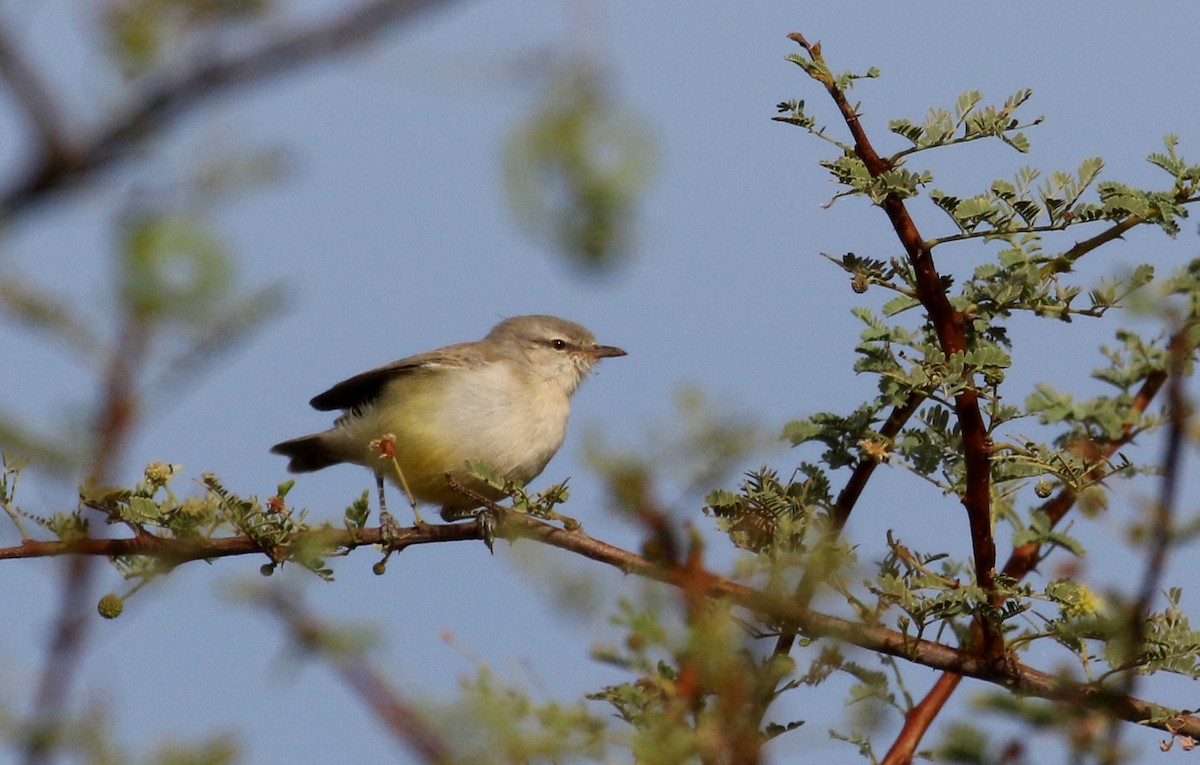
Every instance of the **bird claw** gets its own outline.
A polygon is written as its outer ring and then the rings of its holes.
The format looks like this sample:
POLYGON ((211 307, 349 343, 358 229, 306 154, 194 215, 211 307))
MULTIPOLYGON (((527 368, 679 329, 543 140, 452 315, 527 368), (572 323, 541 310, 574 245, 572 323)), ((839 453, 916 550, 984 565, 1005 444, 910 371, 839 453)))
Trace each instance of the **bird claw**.
POLYGON ((391 548, 400 535, 402 528, 393 516, 386 509, 382 509, 380 513, 380 526, 381 538, 386 548, 391 548))
POLYGON ((469 510, 442 508, 442 519, 448 522, 452 522, 469 519, 474 519, 479 526, 481 537, 490 552, 494 553, 494 543, 502 515, 506 509, 493 503, 469 510))
POLYGON ((498 523, 499 515, 496 511, 486 508, 480 508, 476 514, 476 518, 480 528, 481 536, 490 553, 494 554, 494 541, 498 523))

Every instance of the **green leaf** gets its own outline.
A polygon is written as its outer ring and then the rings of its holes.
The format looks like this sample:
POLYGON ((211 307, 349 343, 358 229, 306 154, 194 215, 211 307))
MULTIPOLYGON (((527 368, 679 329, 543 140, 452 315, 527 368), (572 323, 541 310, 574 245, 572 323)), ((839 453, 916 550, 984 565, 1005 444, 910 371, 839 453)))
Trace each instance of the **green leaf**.
POLYGON ((795 420, 784 425, 782 437, 794 446, 796 446, 808 441, 816 439, 824 430, 822 426, 815 423, 810 420, 795 420))

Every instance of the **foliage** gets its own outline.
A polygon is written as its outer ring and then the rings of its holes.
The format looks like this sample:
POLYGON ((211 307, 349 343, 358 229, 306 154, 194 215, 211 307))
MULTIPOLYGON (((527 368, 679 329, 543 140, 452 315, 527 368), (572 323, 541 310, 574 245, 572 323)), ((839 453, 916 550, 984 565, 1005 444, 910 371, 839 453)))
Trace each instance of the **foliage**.
MULTIPOLYGON (((9 318, 40 331, 101 367, 107 393, 84 439, 39 431, 0 414, 0 440, 11 453, 0 476, 0 506, 22 539, 3 558, 104 555, 131 585, 97 600, 95 617, 119 618, 135 592, 184 564, 246 554, 265 555, 264 577, 291 562, 332 582, 331 557, 378 544, 386 557, 408 545, 500 537, 554 545, 648 580, 617 603, 612 632, 592 653, 619 676, 578 702, 538 701, 482 664, 452 704, 419 713, 374 672, 357 633, 330 628, 269 587, 259 602, 274 609, 305 654, 331 664, 397 738, 431 762, 635 761, 645 763, 758 762, 766 746, 806 725, 784 710, 843 691, 848 720, 829 734, 872 762, 880 761, 887 723, 903 726, 884 761, 907 762, 961 676, 997 685, 989 710, 1063 736, 1075 756, 1120 759, 1116 730, 1118 720, 1155 727, 1184 742, 1200 728, 1192 712, 1135 697, 1137 677, 1160 674, 1200 679, 1200 635, 1182 608, 1183 587, 1161 580, 1163 559, 1197 526, 1174 518, 1178 449, 1194 433, 1184 387, 1200 337, 1200 258, 1182 267, 1146 262, 1089 283, 1080 272, 1108 245, 1136 227, 1174 238, 1200 195, 1200 167, 1184 158, 1173 135, 1148 160, 1161 182, 1147 189, 1104 177, 1104 160, 1085 156, 1073 172, 1017 167, 967 190, 940 190, 927 158, 954 147, 991 140, 1024 155, 1043 116, 1025 116, 1033 91, 1024 89, 991 106, 974 90, 918 119, 897 117, 886 124, 901 148, 881 155, 846 93, 881 72, 834 74, 818 45, 792 35, 803 51, 787 58, 828 95, 836 117, 822 125, 805 99, 782 101, 774 120, 804 130, 834 148, 822 166, 839 189, 833 199, 859 198, 898 234, 901 255, 879 259, 847 252, 824 257, 848 276, 859 334, 851 373, 874 380, 873 393, 845 411, 813 411, 784 424, 780 434, 800 454, 788 466, 762 465, 731 487, 714 487, 757 439, 741 419, 711 416, 695 394, 681 397, 680 442, 655 445, 656 458, 593 455, 613 502, 642 537, 636 554, 590 537, 557 509, 569 499, 565 482, 534 494, 478 461, 467 464, 473 478, 511 499, 506 508, 479 496, 480 516, 460 525, 371 529, 367 492, 346 507, 340 526, 308 524, 307 511, 288 506, 289 481, 265 500, 233 490, 206 471, 186 497, 177 488, 181 467, 154 461, 134 487, 109 485, 147 379, 178 380, 271 312, 274 290, 237 294, 231 258, 208 220, 170 205, 130 205, 118 227, 111 340, 67 301, 14 277, 0 285, 0 304, 9 318), (920 550, 911 517, 865 543, 848 535, 866 484, 885 471, 894 485, 924 487, 967 516, 970 544, 954 550, 920 550), (1157 501, 1131 540, 1145 549, 1147 572, 1139 588, 1107 592, 1070 573, 1070 562, 1087 555, 1084 533, 1128 481, 1157 501), (1115 342, 1099 349, 1096 388, 1020 382, 1015 322, 1107 322, 1115 342), (73 509, 40 515, 17 504, 25 464, 86 476, 73 509), (963 251, 969 242, 981 260, 959 281, 939 272, 934 257, 963 251), (918 699, 907 679, 928 667, 951 680, 918 699), (1169 447, 1161 462, 1129 446, 1156 433, 1169 447), (909 207, 937 214, 939 236, 919 232, 909 207), (661 500, 671 482, 683 500, 661 500)), ((508 145, 511 199, 522 224, 587 270, 607 267, 628 251, 630 220, 646 178, 648 143, 637 122, 618 113, 595 70, 568 66, 508 145)), ((131 79, 157 70, 180 41, 266 16, 270 3, 130 1, 108 7, 109 44, 131 79)), ((23 724, 0 708, 0 733, 27 751, 85 752, 95 762, 121 761, 99 722, 58 716, 56 725, 23 724)), ((1002 762, 1011 752, 971 721, 952 721, 934 752, 946 762, 1002 762)), ((218 740, 192 749, 164 748, 162 762, 227 762, 234 747, 218 740)))
POLYGON ((513 131, 506 148, 505 169, 508 198, 516 219, 528 232, 586 272, 596 273, 610 271, 630 254, 635 208, 651 174, 653 150, 648 129, 611 96, 606 79, 596 67, 580 60, 559 65, 545 91, 542 103, 513 131))

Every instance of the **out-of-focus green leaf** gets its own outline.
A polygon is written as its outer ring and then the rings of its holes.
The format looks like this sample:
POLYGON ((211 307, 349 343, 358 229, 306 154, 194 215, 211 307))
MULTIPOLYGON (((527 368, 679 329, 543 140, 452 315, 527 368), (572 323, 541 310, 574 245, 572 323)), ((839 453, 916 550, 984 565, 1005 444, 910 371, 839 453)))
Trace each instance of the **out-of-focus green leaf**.
POLYGON ((508 141, 505 154, 505 174, 509 202, 520 225, 526 232, 557 250, 570 262, 592 273, 610 270, 629 255, 638 202, 652 175, 654 152, 649 128, 614 101, 602 76, 592 67, 575 63, 565 67, 549 85, 540 108, 515 128, 508 141))

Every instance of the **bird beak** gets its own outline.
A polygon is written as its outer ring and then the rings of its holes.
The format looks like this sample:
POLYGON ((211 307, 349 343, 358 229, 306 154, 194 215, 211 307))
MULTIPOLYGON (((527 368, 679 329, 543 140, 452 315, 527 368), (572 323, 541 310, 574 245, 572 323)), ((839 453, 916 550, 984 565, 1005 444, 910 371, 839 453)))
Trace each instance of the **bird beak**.
POLYGON ((618 357, 627 355, 626 351, 618 347, 605 345, 593 344, 582 349, 585 354, 596 359, 614 357, 618 357))

